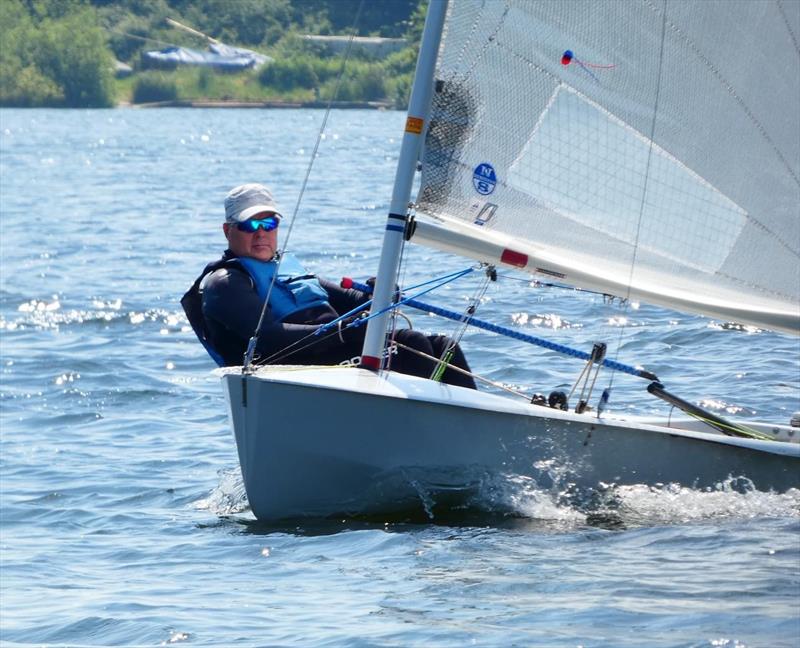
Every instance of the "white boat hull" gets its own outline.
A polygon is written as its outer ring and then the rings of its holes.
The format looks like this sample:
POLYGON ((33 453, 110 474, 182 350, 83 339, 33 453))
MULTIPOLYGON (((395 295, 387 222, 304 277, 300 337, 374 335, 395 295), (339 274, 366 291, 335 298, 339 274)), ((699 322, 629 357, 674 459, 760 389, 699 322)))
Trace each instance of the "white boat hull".
POLYGON ((403 375, 339 367, 269 367, 244 377, 239 370, 226 370, 224 377, 244 483, 251 509, 257 518, 265 520, 296 517, 382 512, 420 502, 420 483, 445 490, 473 488, 478 481, 494 475, 520 475, 532 478, 542 489, 574 483, 577 488, 594 488, 601 484, 644 484, 675 483, 704 489, 736 476, 749 479, 757 489, 782 491, 800 487, 800 444, 784 442, 750 440, 649 424, 645 419, 619 420, 564 412, 403 375))

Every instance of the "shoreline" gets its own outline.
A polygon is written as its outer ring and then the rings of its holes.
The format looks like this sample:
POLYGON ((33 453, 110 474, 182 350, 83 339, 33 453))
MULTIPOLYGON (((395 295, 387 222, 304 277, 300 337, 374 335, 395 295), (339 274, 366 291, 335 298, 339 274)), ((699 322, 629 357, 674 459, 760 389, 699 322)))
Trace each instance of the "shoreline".
MULTIPOLYGON (((0 109, 16 109, 95 110, 104 110, 121 108, 126 109, 177 108, 215 108, 238 109, 293 109, 302 108, 327 109, 330 104, 320 101, 296 102, 274 100, 256 102, 212 100, 172 100, 160 102, 138 103, 122 101, 106 107, 46 106, 28 106, 6 105, 0 104, 0 109)), ((388 102, 359 101, 330 102, 331 109, 400 110, 388 102)))
MULTIPOLYGON (((114 107, 121 108, 223 108, 246 109, 288 108, 328 108, 329 102, 318 101, 296 102, 275 100, 254 102, 230 100, 170 100, 161 102, 141 103, 120 102, 114 107)), ((386 110, 397 110, 388 102, 366 101, 337 101, 329 103, 332 109, 363 109, 386 110)))

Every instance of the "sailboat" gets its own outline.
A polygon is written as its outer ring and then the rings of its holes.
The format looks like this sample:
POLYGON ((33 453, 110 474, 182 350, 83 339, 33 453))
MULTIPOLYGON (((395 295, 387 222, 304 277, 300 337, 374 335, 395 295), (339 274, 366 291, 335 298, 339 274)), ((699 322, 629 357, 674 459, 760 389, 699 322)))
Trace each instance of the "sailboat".
MULTIPOLYGON (((561 2, 526 0, 431 0, 424 28, 363 351, 358 367, 258 366, 249 362, 222 372, 247 498, 259 520, 379 512, 420 498, 419 484, 443 492, 466 491, 494 475, 518 475, 548 489, 555 464, 568 471, 574 488, 596 489, 602 485, 669 484, 706 488, 737 478, 751 488, 782 492, 800 487, 800 430, 788 425, 727 422, 672 394, 654 375, 640 369, 632 372, 649 382, 648 391, 685 410, 690 416, 659 419, 605 414, 601 405, 564 410, 562 402, 530 402, 392 372, 384 358, 400 254, 407 240, 475 259, 487 269, 510 267, 583 289, 796 335, 800 334, 800 49, 800 6, 795 3, 656 0, 561 2), (352 423, 351 412, 376 412, 377 425, 352 423), (419 190, 412 204, 410 195, 419 169, 419 190)), ((584 352, 588 370, 621 366, 597 348, 584 352)))

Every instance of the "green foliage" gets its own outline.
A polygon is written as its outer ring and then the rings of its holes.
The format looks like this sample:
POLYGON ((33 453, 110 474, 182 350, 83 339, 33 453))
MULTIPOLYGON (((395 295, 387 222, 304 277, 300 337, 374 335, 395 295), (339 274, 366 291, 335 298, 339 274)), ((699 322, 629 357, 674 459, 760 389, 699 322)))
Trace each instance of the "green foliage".
POLYGON ((62 90, 57 86, 53 80, 45 76, 34 66, 29 66, 15 71, 13 83, 7 83, 4 75, 0 75, 0 105, 21 107, 58 106, 63 104, 64 98, 62 90))
POLYGON ((387 93, 391 100, 393 107, 400 110, 405 109, 408 105, 413 79, 412 75, 408 74, 394 78, 391 83, 390 89, 387 93))
POLYGON ((337 101, 386 101, 390 86, 386 81, 386 74, 382 63, 352 60, 346 65, 343 77, 337 86, 337 81, 341 72, 342 62, 340 58, 319 58, 306 54, 283 60, 278 60, 262 68, 258 76, 259 81, 263 86, 280 91, 289 91, 299 89, 316 89, 319 99, 326 101, 333 98, 337 101))
POLYGON ((60 19, 65 17, 76 11, 79 11, 88 7, 88 0, 24 0, 25 5, 28 7, 31 17, 36 21, 40 21, 46 19, 60 19))
POLYGON ((96 23, 96 16, 91 9, 84 9, 57 20, 43 21, 40 33, 40 43, 36 61, 39 68, 63 89, 65 105, 73 107, 102 107, 113 105, 112 58, 106 45, 105 36, 96 23))
POLYGON ((383 65, 387 77, 390 81, 387 90, 387 95, 395 108, 404 109, 408 103, 418 51, 418 46, 410 46, 392 54, 385 60, 383 65))
POLYGON ((384 64, 385 69, 391 74, 396 75, 405 74, 409 74, 413 75, 416 66, 417 56, 417 48, 413 47, 407 47, 391 54, 385 59, 384 64))
POLYGON ((339 66, 336 70, 336 74, 332 74, 323 85, 320 92, 321 99, 327 100, 332 98, 337 101, 381 101, 387 99, 387 87, 384 77, 384 72, 380 64, 354 61, 346 66, 343 78, 338 82, 339 66))
POLYGON ((64 2, 32 0, 29 14, 27 5, 18 0, 1 0, 0 5, 0 23, 5 26, 0 51, 0 104, 23 106, 52 105, 80 106, 110 106, 113 102, 112 60, 105 42, 105 36, 97 24, 95 12, 88 5, 80 0, 64 2))
POLYGON ((411 46, 417 49, 421 40, 428 4, 428 0, 419 0, 416 6, 413 10, 409 19, 406 24, 407 28, 404 37, 411 46))
POLYGON ((178 95, 177 88, 175 80, 171 74, 158 72, 148 71, 139 75, 134 82, 132 99, 134 103, 149 103, 175 100, 178 95))
POLYGON ((295 12, 309 13, 320 18, 325 18, 330 26, 328 31, 315 33, 350 32, 356 15, 361 5, 361 13, 358 26, 360 35, 379 35, 385 37, 401 37, 407 26, 408 20, 418 4, 420 0, 365 0, 362 5, 361 0, 303 0, 303 2, 295 2, 295 12))
POLYGON ((119 61, 128 61, 137 56, 143 44, 151 33, 149 22, 140 16, 128 15, 109 29, 109 44, 114 55, 119 61))
POLYGON ((248 47, 254 47, 275 41, 285 32, 291 20, 290 0, 167 0, 172 12, 171 16, 216 39, 248 47))
MULTIPOLYGON (((0 105, 31 106, 109 106, 118 92, 122 100, 161 101, 174 99, 324 101, 332 96, 342 65, 342 57, 331 53, 327 46, 305 40, 301 34, 350 34, 360 0, 0 0, 0 105), (172 18, 225 43, 251 48, 274 57, 275 62, 260 69, 224 74, 208 69, 181 68, 170 75, 149 74, 113 81, 113 56, 138 68, 142 51, 173 45, 204 49, 208 44, 199 37, 173 27, 165 19, 172 18)), ((336 98, 341 101, 381 101, 404 108, 416 59, 416 42, 409 40, 411 46, 382 59, 356 47, 351 53, 336 98)), ((365 0, 358 23, 358 35, 403 36, 418 40, 424 20, 424 0, 365 0)))
POLYGON ((386 88, 384 80, 384 71, 378 66, 368 66, 354 81, 356 94, 361 100, 372 101, 378 101, 386 98, 386 88))
POLYGON ((308 89, 316 87, 320 81, 311 59, 307 55, 292 59, 275 61, 262 67, 258 77, 261 84, 280 90, 290 90, 294 88, 304 88, 308 89))
POLYGON ((215 74, 210 68, 201 68, 198 72, 197 86, 200 91, 204 93, 210 93, 215 85, 215 74))
POLYGON ((0 23, 3 27, 3 36, 0 40, 0 103, 5 105, 20 106, 31 105, 31 98, 36 97, 48 101, 54 101, 52 84, 48 84, 46 79, 39 70, 23 62, 23 58, 30 61, 30 38, 34 30, 30 17, 20 0, 9 0, 5 2, 0 2, 0 23))

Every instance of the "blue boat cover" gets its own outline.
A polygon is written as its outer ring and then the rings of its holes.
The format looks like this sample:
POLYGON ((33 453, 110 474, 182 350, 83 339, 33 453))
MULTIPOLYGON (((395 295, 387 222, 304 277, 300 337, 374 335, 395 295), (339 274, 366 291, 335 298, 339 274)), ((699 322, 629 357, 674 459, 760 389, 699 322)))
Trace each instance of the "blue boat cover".
POLYGON ((201 51, 188 48, 173 46, 154 51, 143 52, 143 61, 149 67, 161 67, 172 68, 188 65, 233 70, 242 70, 259 66, 268 61, 269 57, 246 49, 229 46, 222 43, 209 44, 209 51, 201 51))

